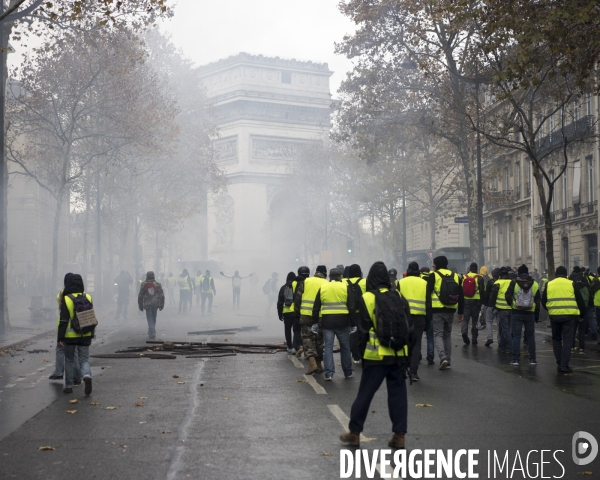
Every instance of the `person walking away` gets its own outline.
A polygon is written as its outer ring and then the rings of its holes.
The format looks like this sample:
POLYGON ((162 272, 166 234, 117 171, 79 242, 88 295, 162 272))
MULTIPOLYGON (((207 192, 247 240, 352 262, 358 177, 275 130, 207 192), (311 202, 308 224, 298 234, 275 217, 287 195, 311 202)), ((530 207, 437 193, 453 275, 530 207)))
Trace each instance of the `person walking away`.
POLYGON ((512 308, 506 301, 506 292, 511 282, 506 266, 499 269, 499 278, 493 283, 490 295, 490 301, 494 306, 498 322, 498 353, 510 353, 512 346, 510 327, 510 319, 512 308))
POLYGON ((202 274, 200 270, 198 270, 195 278, 194 279, 194 292, 196 299, 196 306, 200 306, 201 292, 202 274))
MULTIPOLYGON (((62 380, 64 375, 65 365, 65 361, 64 346, 57 342, 55 352, 55 368, 53 373, 49 377, 50 380, 62 380)), ((57 332, 60 325, 60 309, 64 294, 64 287, 66 287, 70 279, 73 274, 69 272, 64 276, 63 289, 58 294, 56 298, 57 300, 59 312, 59 317, 57 321, 57 332)), ((81 374, 78 356, 78 352, 76 347, 74 355, 74 385, 81 385, 81 374)))
POLYGON ((407 429, 408 404, 406 382, 406 372, 409 362, 409 350, 408 339, 411 326, 411 317, 408 304, 398 293, 391 282, 384 262, 377 262, 372 265, 366 280, 367 290, 360 303, 360 321, 357 327, 361 340, 360 344, 363 355, 363 371, 357 396, 352 405, 349 424, 349 432, 341 435, 339 440, 352 446, 360 446, 360 434, 363 430, 372 399, 384 380, 386 380, 389 415, 392 421, 393 436, 388 443, 389 448, 405 449, 405 436, 407 429))
MULTIPOLYGON (((434 343, 433 326, 433 321, 429 321, 429 326, 425 333, 426 333, 427 343, 427 355, 426 357, 428 365, 434 365, 435 351, 434 343)), ((426 281, 427 281, 430 271, 429 267, 421 267, 420 272, 420 277, 426 281)))
MULTIPOLYGON (((354 303, 357 308, 350 311, 352 325, 356 326, 360 312, 358 308, 362 296, 366 291, 366 279, 362 277, 362 272, 361 268, 357 263, 347 267, 349 276, 346 280, 351 307, 354 303)), ((353 363, 357 364, 361 363, 362 353, 359 348, 359 335, 356 334, 356 330, 352 330, 350 336, 350 346, 353 363)))
POLYGON ((477 345, 478 335, 477 323, 481 309, 481 300, 484 295, 485 289, 485 285, 482 276, 477 273, 478 267, 477 263, 474 262, 470 264, 469 271, 463 278, 464 306, 464 319, 461 323, 461 330, 462 338, 465 344, 469 345, 472 340, 473 345, 477 345), (471 321, 471 341, 469 338, 469 324, 471 321))
POLYGON ((499 277, 500 268, 494 268, 492 271, 492 278, 487 283, 485 289, 483 303, 485 307, 486 337, 488 337, 484 346, 489 347, 493 342, 493 325, 495 319, 498 324, 498 320, 496 316, 495 304, 492 300, 491 295, 494 284, 499 277))
MULTIPOLYGON (((548 312, 543 305, 541 305, 540 312, 540 321, 547 321, 547 328, 551 328, 551 324, 548 312)), ((542 296, 544 292, 548 282, 547 272, 543 272, 542 276, 539 283, 539 287, 540 295, 542 296)))
POLYGON ((254 276, 252 273, 247 276, 243 277, 239 275, 239 271, 235 271, 233 276, 224 274, 221 270, 220 274, 225 277, 232 279, 233 299, 233 309, 240 309, 241 280, 254 276))
POLYGON ((296 347, 296 357, 300 358, 303 352, 302 331, 300 321, 300 313, 301 299, 304 288, 304 282, 310 275, 310 269, 306 266, 302 266, 298 268, 298 273, 296 279, 296 285, 294 293, 294 311, 295 315, 294 322, 294 326, 293 326, 295 338, 298 338, 298 344, 296 347))
POLYGON ((575 337, 578 341, 578 350, 580 355, 586 355, 585 335, 589 327, 588 314, 588 310, 590 307, 590 292, 588 280, 584 270, 575 265, 569 279, 573 281, 575 287, 579 292, 585 303, 586 309, 580 313, 584 321, 576 323, 573 342, 573 351, 575 347, 575 337))
POLYGON ((125 271, 121 271, 119 275, 115 279, 115 283, 117 287, 117 308, 116 319, 119 320, 122 313, 124 319, 127 320, 127 310, 129 302, 130 290, 130 286, 132 285, 133 281, 132 277, 125 271))
POLYGON ((156 336, 156 327, 157 312, 158 310, 163 311, 165 300, 163 289, 161 284, 155 280, 154 272, 150 271, 146 275, 146 279, 142 284, 138 296, 138 306, 141 311, 145 310, 148 324, 148 335, 150 339, 154 339, 156 336))
POLYGON ((389 277, 390 275, 390 280, 393 286, 397 289, 399 284, 399 281, 397 277, 398 275, 397 269, 393 268, 388 271, 389 277))
POLYGON ((200 286, 201 290, 201 314, 204 315, 205 311, 206 301, 208 301, 208 309, 207 313, 212 314, 213 295, 216 295, 216 290, 214 280, 211 276, 210 270, 206 270, 205 274, 201 278, 201 282, 200 286))
POLYGON ((410 373, 412 381, 419 381, 418 369, 421 358, 421 346, 423 333, 429 329, 432 317, 432 306, 431 295, 427 295, 427 281, 420 277, 419 266, 417 262, 412 262, 408 265, 407 276, 399 281, 398 289, 401 295, 409 305, 409 309, 413 324, 414 346, 410 353, 410 373))
POLYGON ((296 319, 296 313, 294 310, 294 295, 297 285, 296 274, 293 272, 288 272, 286 279, 286 283, 280 287, 277 304, 278 317, 284 324, 284 330, 288 354, 292 355, 296 353, 300 340, 299 336, 294 329, 294 323, 296 319), (293 341, 292 338, 292 331, 293 333, 293 341))
POLYGON ((352 360, 350 346, 350 333, 356 331, 356 327, 351 324, 351 318, 348 306, 348 285, 343 279, 343 271, 337 268, 330 270, 329 276, 331 281, 322 283, 316 296, 312 314, 313 322, 311 329, 313 333, 318 334, 318 330, 322 330, 323 340, 324 381, 332 381, 335 369, 333 354, 334 341, 337 336, 340 348, 341 365, 345 378, 353 378, 352 360))
POLYGON ((428 294, 431 298, 432 306, 432 318, 435 347, 440 359, 440 370, 445 370, 451 366, 451 335, 454 316, 458 308, 458 320, 463 321, 464 296, 459 275, 448 270, 448 259, 444 256, 437 256, 433 261, 434 271, 428 276, 428 294))
POLYGON ((85 293, 82 277, 78 274, 73 274, 68 280, 63 291, 63 296, 61 301, 57 340, 64 348, 65 356, 65 382, 64 393, 72 393, 74 382, 74 363, 75 351, 77 350, 81 372, 85 386, 84 395, 90 395, 92 391, 92 377, 89 362, 89 349, 93 339, 94 328, 85 328, 78 332, 74 322, 76 313, 93 310, 92 296, 85 293))
POLYGON ((327 268, 323 265, 319 265, 316 269, 315 276, 304 279, 303 288, 297 297, 296 306, 299 307, 301 332, 304 356, 308 360, 309 364, 305 374, 321 373, 324 371, 321 362, 323 358, 323 341, 322 330, 318 330, 316 334, 312 329, 313 321, 313 310, 315 303, 317 294, 324 283, 326 283, 327 268))
POLYGON ((513 366, 519 366, 521 341, 520 341, 522 329, 524 328, 529 354, 529 361, 532 366, 537 365, 536 355, 535 332, 535 324, 539 322, 539 309, 541 297, 539 291, 539 286, 529 274, 528 267, 523 264, 518 268, 516 279, 511 282, 506 292, 505 297, 506 303, 511 306, 511 327, 512 349, 512 360, 510 364, 513 366))
POLYGON ((273 272, 270 279, 267 281, 263 287, 263 291, 267 296, 267 307, 265 313, 267 317, 270 313, 272 307, 277 301, 279 289, 278 288, 278 282, 279 278, 277 273, 273 272))
POLYGON ((176 280, 171 272, 169 275, 166 280, 167 289, 169 298, 169 305, 173 305, 175 303, 174 296, 174 289, 176 285, 176 280))
POLYGON ((585 313, 586 305, 580 293, 571 280, 567 279, 567 269, 563 266, 559 266, 556 270, 556 278, 548 282, 542 296, 541 303, 548 312, 552 329, 552 339, 554 355, 557 363, 557 372, 562 373, 572 373, 573 371, 569 365, 575 330, 577 322, 583 321, 582 317, 585 313))
POLYGON ((590 285, 590 292, 593 297, 592 301, 595 315, 593 322, 590 320, 591 340, 597 340, 598 338, 597 334, 600 323, 600 266, 597 270, 597 275, 591 276, 590 285))
POLYGON ((182 273, 178 276, 177 282, 179 290, 179 307, 178 314, 187 313, 187 309, 188 303, 191 303, 191 298, 193 290, 193 285, 187 269, 183 269, 182 273))

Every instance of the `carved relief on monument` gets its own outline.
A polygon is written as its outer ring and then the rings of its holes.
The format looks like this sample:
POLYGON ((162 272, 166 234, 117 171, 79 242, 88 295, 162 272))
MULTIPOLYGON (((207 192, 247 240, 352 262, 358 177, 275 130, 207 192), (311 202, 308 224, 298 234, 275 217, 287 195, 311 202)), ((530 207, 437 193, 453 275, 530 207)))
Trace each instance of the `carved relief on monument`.
POLYGON ((214 148, 216 156, 215 161, 220 164, 230 164, 237 163, 238 159, 237 136, 226 138, 218 140, 214 144, 214 148))
POLYGON ((596 231, 598 228, 598 219, 599 218, 596 217, 592 218, 587 221, 581 223, 581 231, 596 231))
POLYGON ((293 161, 297 157, 299 150, 303 145, 303 142, 287 140, 286 139, 262 138, 252 137, 252 160, 275 161, 293 161))
POLYGON ((214 211, 216 223, 215 222, 216 227, 214 231, 215 235, 215 244, 217 247, 230 246, 232 245, 234 234, 234 201, 232 197, 228 195, 220 195, 214 199, 214 211))
POLYGON ((244 100, 238 101, 218 106, 215 110, 217 121, 222 122, 242 119, 270 120, 305 123, 316 125, 329 125, 330 110, 325 108, 307 107, 261 102, 256 102, 244 100))

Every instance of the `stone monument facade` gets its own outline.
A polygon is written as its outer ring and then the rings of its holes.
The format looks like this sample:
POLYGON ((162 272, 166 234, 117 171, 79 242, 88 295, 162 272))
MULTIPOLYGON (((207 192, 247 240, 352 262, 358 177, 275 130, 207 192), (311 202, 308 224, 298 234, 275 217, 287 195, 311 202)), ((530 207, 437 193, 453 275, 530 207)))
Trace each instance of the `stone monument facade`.
POLYGON ((209 199, 208 216, 208 235, 209 257, 223 261, 245 263, 269 258, 273 251, 275 225, 272 214, 283 196, 294 192, 283 192, 282 182, 303 145, 326 134, 330 125, 331 101, 329 78, 332 73, 326 64, 241 54, 200 67, 199 71, 209 97, 213 103, 220 136, 214 143, 218 164, 226 174, 229 184, 226 194, 209 199))

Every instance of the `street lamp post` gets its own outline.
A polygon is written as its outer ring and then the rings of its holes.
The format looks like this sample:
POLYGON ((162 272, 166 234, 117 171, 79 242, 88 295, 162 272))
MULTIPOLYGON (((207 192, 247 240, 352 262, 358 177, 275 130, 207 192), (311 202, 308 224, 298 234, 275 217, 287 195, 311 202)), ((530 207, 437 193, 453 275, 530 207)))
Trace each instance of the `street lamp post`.
POLYGON ((402 263, 401 268, 403 272, 407 266, 406 258, 407 256, 407 240, 406 235, 407 237, 406 216, 406 192, 403 188, 402 203, 403 207, 403 212, 402 216, 403 218, 402 222, 403 234, 402 259, 402 263))
POLYGON ((481 268, 485 263, 483 233, 483 213, 482 184, 482 168, 481 149, 480 126, 479 86, 479 81, 478 68, 476 64, 476 103, 476 117, 477 131, 476 149, 477 159, 477 219, 478 255, 478 263, 481 268))

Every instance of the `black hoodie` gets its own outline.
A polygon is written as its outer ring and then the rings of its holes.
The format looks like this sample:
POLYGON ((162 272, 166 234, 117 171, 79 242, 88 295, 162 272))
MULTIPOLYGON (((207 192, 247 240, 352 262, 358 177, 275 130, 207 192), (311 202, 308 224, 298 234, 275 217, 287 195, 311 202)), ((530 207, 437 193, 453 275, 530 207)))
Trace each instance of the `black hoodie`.
MULTIPOLYGON (((287 285, 291 287, 293 282, 297 280, 296 274, 293 272, 289 272, 287 275, 285 284, 281 286, 279 291, 277 305, 278 318, 282 321, 284 317, 283 311, 285 298, 284 297, 284 292, 287 285)), ((285 315, 296 316, 296 312, 289 312, 285 315)))
POLYGON ((73 274, 67 281, 63 293, 63 297, 61 301, 60 308, 58 332, 57 336, 58 340, 68 344, 86 345, 90 345, 93 337, 85 337, 74 339, 65 338, 66 332, 70 318, 70 314, 64 298, 65 297, 70 294, 80 293, 84 293, 84 284, 81 275, 77 274, 73 274))

